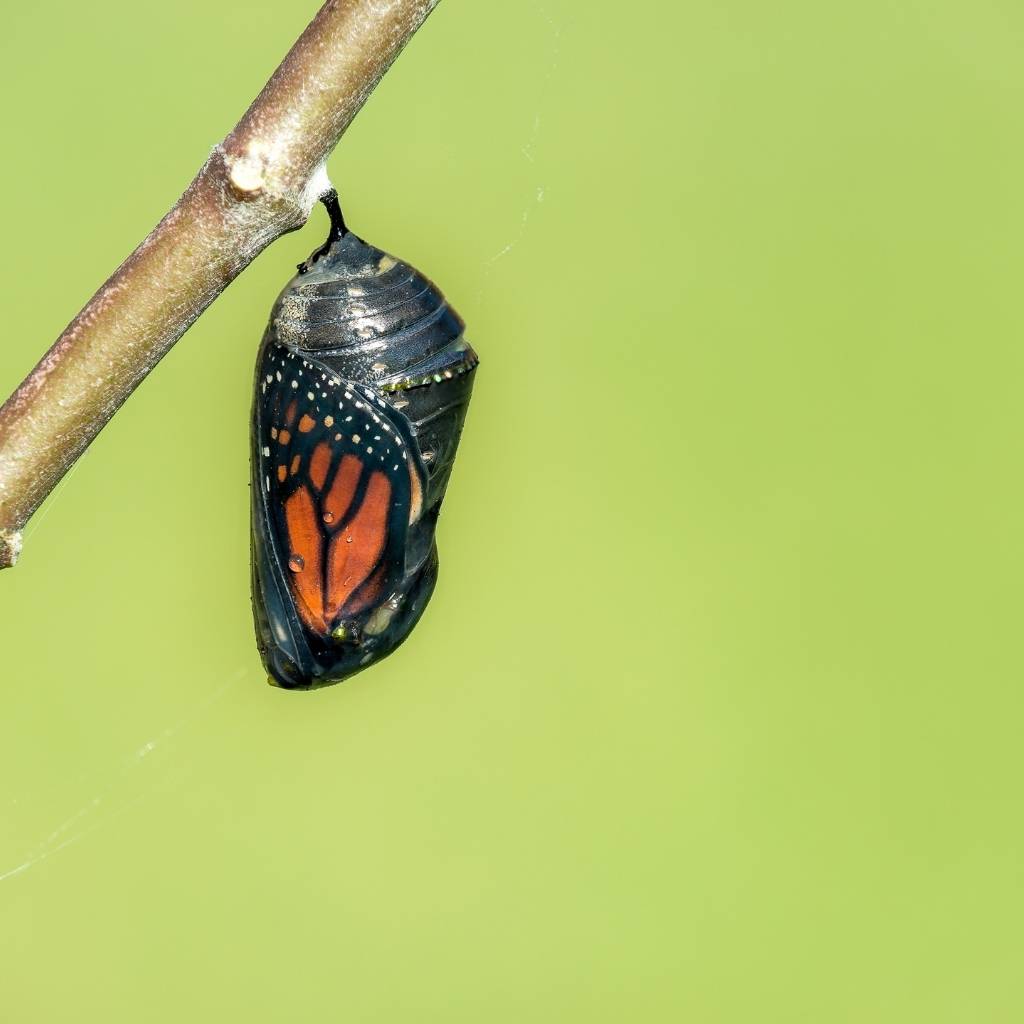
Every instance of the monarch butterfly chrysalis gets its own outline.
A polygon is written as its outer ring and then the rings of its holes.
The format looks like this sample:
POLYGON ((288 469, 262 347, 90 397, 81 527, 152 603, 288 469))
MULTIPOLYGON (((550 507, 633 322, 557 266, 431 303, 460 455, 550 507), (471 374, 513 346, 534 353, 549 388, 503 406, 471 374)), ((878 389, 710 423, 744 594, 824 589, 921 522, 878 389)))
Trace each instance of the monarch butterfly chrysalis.
POLYGON ((252 595, 258 647, 272 682, 285 688, 306 689, 338 682, 392 652, 411 633, 432 593, 437 573, 435 527, 469 402, 477 356, 464 338, 464 324, 434 285, 415 269, 368 244, 346 228, 335 192, 323 198, 332 220, 327 242, 304 263, 275 304, 258 354, 252 422, 252 595))

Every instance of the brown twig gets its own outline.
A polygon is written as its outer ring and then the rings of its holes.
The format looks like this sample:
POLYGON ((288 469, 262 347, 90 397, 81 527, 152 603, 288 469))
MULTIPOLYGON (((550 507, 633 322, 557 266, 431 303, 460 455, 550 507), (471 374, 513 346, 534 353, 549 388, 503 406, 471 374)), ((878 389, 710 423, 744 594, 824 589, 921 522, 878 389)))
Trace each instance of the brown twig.
POLYGON ((0 410, 0 569, 14 564, 21 549, 21 530, 36 509, 141 381, 227 285, 273 240, 303 225, 317 199, 329 190, 325 161, 367 97, 439 0, 328 0, 230 135, 217 147, 176 205, 94 296, 0 410))

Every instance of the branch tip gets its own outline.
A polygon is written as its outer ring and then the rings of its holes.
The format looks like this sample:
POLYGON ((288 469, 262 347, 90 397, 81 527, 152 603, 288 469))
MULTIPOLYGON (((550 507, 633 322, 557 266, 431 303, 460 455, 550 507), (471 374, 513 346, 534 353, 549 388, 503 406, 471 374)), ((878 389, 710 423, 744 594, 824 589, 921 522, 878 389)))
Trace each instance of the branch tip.
POLYGON ((21 531, 16 530, 0 529, 0 569, 13 567, 17 562, 22 550, 23 538, 21 531))

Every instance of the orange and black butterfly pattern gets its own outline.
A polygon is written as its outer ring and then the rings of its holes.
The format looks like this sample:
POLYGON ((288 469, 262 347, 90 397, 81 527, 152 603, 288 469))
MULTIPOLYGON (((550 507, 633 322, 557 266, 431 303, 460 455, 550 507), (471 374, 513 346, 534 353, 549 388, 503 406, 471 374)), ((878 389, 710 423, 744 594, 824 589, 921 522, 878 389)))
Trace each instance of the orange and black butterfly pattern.
POLYGON ((332 217, 332 235, 304 266, 276 303, 258 358, 253 416, 252 545, 253 602, 259 648, 272 682, 287 688, 311 688, 339 681, 393 651, 408 636, 428 601, 437 576, 435 526, 469 401, 477 358, 464 337, 463 324, 434 285, 418 272, 346 231, 334 195, 325 200, 332 217))

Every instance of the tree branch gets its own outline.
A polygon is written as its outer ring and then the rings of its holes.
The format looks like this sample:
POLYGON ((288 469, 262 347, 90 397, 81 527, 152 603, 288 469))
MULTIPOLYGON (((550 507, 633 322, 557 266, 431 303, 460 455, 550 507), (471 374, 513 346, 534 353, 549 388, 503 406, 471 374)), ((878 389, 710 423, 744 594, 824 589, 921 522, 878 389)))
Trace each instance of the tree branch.
POLYGON ((309 25, 240 122, 212 154, 176 205, 92 298, 0 410, 0 569, 14 564, 21 549, 21 531, 36 509, 141 381, 205 309, 260 252, 280 236, 303 225, 317 199, 330 188, 325 161, 378 81, 439 0, 329 0, 309 25))

